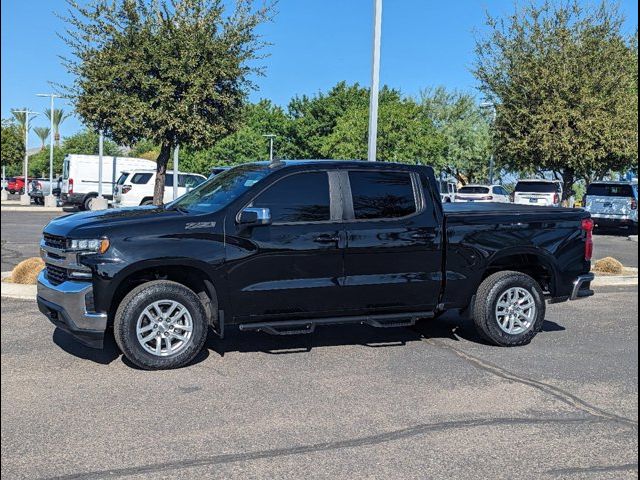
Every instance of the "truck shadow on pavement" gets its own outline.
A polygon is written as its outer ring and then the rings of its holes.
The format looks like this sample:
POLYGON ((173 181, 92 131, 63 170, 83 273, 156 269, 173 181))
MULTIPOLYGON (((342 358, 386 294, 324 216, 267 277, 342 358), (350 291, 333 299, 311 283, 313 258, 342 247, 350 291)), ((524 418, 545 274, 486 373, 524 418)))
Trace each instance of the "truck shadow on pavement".
MULTIPOLYGON (((447 339, 455 341, 464 340, 475 343, 488 345, 486 341, 478 336, 471 321, 455 316, 423 321, 413 327, 405 328, 374 328, 362 325, 343 325, 328 327, 318 327, 314 334, 285 336, 273 336, 258 332, 241 332, 236 328, 229 328, 223 340, 214 334, 210 334, 205 347, 223 357, 225 353, 236 352, 245 353, 258 352, 276 355, 307 353, 316 348, 346 345, 358 345, 369 348, 387 348, 402 347, 411 342, 416 342, 428 339, 447 339)), ((564 327, 552 321, 545 320, 542 332, 552 332, 565 331, 564 327)))
MULTIPOLYGON (((345 345, 358 345, 368 348, 394 348, 403 347, 412 342, 417 342, 427 339, 447 339, 455 341, 463 340, 475 343, 488 345, 482 338, 478 336, 471 321, 455 316, 447 316, 437 319, 424 321, 411 328, 374 328, 362 325, 344 325, 328 327, 319 327, 313 334, 285 336, 274 336, 259 332, 241 332, 235 327, 229 327, 223 340, 210 331, 203 350, 189 365, 197 364, 207 359, 210 352, 215 352, 221 357, 230 352, 250 353, 254 352, 267 353, 273 355, 300 354, 309 353, 312 349, 345 345)), ((103 350, 90 348, 80 343, 67 333, 57 328, 53 334, 53 342, 66 352, 78 358, 106 365, 121 357, 123 363, 132 368, 139 369, 122 355, 111 333, 106 335, 103 350)), ((564 331, 564 327, 552 321, 545 320, 542 333, 564 331)))

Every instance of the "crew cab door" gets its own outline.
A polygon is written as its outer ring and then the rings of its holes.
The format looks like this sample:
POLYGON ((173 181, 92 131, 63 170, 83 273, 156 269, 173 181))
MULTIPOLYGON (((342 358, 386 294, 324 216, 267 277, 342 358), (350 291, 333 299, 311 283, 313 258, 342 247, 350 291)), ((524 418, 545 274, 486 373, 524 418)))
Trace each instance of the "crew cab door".
POLYGON ((332 314, 341 309, 338 292, 343 274, 343 259, 345 236, 342 223, 342 204, 340 195, 336 195, 332 186, 336 181, 332 171, 306 171, 288 175, 276 181, 261 192, 248 204, 247 208, 268 209, 271 217, 270 224, 246 228, 236 223, 234 237, 241 243, 239 251, 253 250, 247 255, 243 252, 241 258, 233 258, 235 249, 232 245, 227 247, 229 266, 228 273, 229 289, 236 318, 240 321, 287 319, 304 319, 310 316, 332 314))
POLYGON ((442 233, 431 196, 424 194, 420 174, 409 170, 377 170, 353 170, 348 172, 348 181, 350 192, 347 208, 350 219, 345 225, 347 240, 345 255, 345 277, 342 295, 345 309, 349 309, 356 313, 374 313, 433 310, 437 304, 441 287, 442 250, 440 245, 442 233))

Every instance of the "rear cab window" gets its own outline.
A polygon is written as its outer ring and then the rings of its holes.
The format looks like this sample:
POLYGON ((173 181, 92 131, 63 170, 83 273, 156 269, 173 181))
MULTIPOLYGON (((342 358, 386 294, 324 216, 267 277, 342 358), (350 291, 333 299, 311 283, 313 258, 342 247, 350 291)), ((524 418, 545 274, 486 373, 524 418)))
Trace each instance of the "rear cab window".
POLYGON ((637 198, 637 187, 635 190, 632 185, 618 184, 592 184, 588 186, 586 196, 601 196, 616 197, 637 198))
POLYGON ((410 216, 417 213, 419 209, 418 194, 416 190, 416 183, 411 172, 397 171, 355 171, 348 172, 353 204, 353 214, 355 220, 373 220, 396 219, 410 216))
POLYGON ((489 192, 489 188, 487 187, 471 186, 466 186, 459 189, 458 193, 463 194, 488 194, 489 192))
POLYGON ((536 193, 559 193, 559 188, 558 184, 551 182, 518 182, 515 188, 515 192, 536 193))

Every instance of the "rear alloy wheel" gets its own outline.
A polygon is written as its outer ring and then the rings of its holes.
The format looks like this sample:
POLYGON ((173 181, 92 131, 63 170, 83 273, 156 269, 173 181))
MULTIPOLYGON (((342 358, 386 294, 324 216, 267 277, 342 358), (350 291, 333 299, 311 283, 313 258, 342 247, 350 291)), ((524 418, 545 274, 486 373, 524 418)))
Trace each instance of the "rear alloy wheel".
POLYGON ((480 286, 476 295, 476 301, 473 314, 476 327, 480 335, 488 341, 496 345, 505 346, 517 346, 527 344, 542 330, 546 309, 544 295, 538 283, 531 277, 523 273, 512 271, 502 271, 487 277, 480 286))
POLYGON ((206 340, 208 329, 206 310, 201 300, 192 290, 177 282, 161 280, 145 283, 135 288, 121 301, 114 319, 114 334, 116 342, 128 360, 140 368, 152 370, 177 368, 187 365, 202 349, 206 340))

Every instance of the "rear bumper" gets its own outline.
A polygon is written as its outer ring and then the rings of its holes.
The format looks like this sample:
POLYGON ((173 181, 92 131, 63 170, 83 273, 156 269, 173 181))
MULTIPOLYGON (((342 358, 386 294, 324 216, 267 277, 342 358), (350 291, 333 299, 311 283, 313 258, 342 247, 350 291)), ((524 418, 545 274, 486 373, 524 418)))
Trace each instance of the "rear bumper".
POLYGON ((56 285, 52 284, 46 277, 46 269, 38 275, 37 292, 37 301, 39 310, 55 325, 75 337, 82 343, 93 348, 102 348, 107 324, 107 313, 89 312, 86 305, 92 303, 93 288, 91 282, 66 281, 56 285))
POLYGON ((576 300, 589 297, 594 295, 594 291, 590 287, 591 282, 593 281, 595 277, 593 273, 589 273, 587 274, 581 275, 574 281, 573 286, 572 293, 569 300, 576 300))
POLYGON ((623 215, 615 215, 605 214, 591 213, 591 217, 594 221, 597 226, 602 227, 615 227, 632 226, 638 224, 638 219, 631 216, 623 215))

